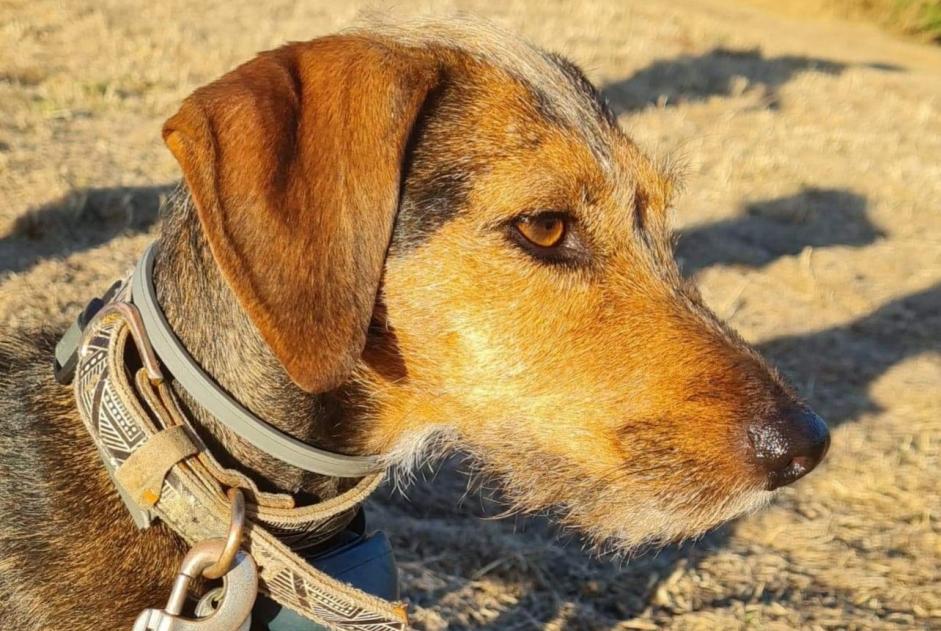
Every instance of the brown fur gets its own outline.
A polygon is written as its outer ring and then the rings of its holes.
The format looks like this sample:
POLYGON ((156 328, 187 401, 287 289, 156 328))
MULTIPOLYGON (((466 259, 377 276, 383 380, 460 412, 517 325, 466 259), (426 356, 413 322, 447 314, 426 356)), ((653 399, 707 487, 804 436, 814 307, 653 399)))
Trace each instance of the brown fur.
POLYGON ((329 391, 345 381, 363 348, 397 208, 402 161, 412 123, 437 77, 436 63, 419 55, 403 55, 380 43, 360 36, 327 38, 266 53, 192 95, 164 127, 164 138, 180 163, 214 257, 240 301, 293 379, 307 391, 329 391), (351 100, 348 94, 370 96, 351 100), (311 327, 324 334, 310 336, 311 327))
MULTIPOLYGON (((800 406, 790 388, 739 338, 715 318, 676 270, 667 220, 672 183, 624 134, 588 82, 568 63, 479 25, 427 24, 420 28, 382 25, 267 52, 191 96, 164 128, 166 141, 181 165, 188 190, 165 211, 155 282, 169 321, 198 362, 247 407, 301 440, 348 453, 381 453, 389 466, 409 467, 432 447, 459 443, 502 482, 507 498, 520 510, 554 510, 563 523, 578 527, 594 542, 622 549, 692 535, 761 504, 771 495, 748 434, 754 423, 779 423, 800 406), (536 258, 508 238, 515 218, 545 210, 568 213, 579 256, 556 265, 536 258)), ((124 514, 64 389, 51 383, 49 336, 39 341, 9 340, 3 343, 0 511, 5 515, 0 540, 0 629, 127 629, 139 609, 161 603, 181 552, 179 542, 161 527, 137 533, 124 514)), ((266 487, 320 497, 333 496, 346 484, 289 468, 229 433, 178 389, 204 438, 226 464, 244 469, 266 487)))

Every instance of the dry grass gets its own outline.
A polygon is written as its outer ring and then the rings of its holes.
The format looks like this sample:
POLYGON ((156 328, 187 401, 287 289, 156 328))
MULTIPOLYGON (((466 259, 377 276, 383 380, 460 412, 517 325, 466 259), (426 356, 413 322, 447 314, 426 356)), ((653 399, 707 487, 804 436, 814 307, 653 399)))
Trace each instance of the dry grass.
MULTIPOLYGON (((941 213, 941 50, 895 40, 865 26, 812 22, 718 1, 550 3, 523 0, 448 4, 482 13, 574 58, 607 90, 624 123, 645 147, 686 163, 687 185, 676 214, 684 235, 679 253, 716 309, 779 363, 834 426, 834 445, 827 463, 810 478, 783 492, 771 508, 692 544, 618 564, 587 558, 574 538, 559 539, 541 520, 480 520, 496 510, 474 493, 460 503, 465 485, 456 464, 401 497, 378 498, 373 520, 393 535, 418 626, 430 629, 725 629, 941 629, 941 496, 941 213)), ((360 3, 226 2, 0 2, 0 327, 61 326, 82 302, 130 264, 148 240, 157 203, 178 172, 159 140, 159 126, 186 93, 261 49, 334 30, 350 22, 360 3)))
POLYGON ((915 37, 919 39, 941 43, 941 1, 937 0, 746 0, 752 4, 788 14, 809 17, 846 19, 861 22, 869 22, 894 32, 915 37))

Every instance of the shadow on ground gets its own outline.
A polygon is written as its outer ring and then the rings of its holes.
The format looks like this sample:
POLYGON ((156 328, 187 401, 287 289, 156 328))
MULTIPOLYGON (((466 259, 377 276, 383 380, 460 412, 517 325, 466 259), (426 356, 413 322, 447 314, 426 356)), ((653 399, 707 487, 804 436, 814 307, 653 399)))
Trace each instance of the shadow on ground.
POLYGON ((64 257, 102 245, 123 234, 143 232, 149 229, 155 222, 160 206, 176 187, 170 185, 157 186, 94 188, 75 191, 58 200, 29 211, 16 219, 9 233, 0 239, 0 274, 25 272, 44 259, 64 257))
MULTIPOLYGON (((673 106, 683 103, 702 101, 714 96, 733 96, 756 87, 763 89, 766 106, 775 110, 780 104, 778 89, 799 74, 807 71, 838 76, 853 65, 819 58, 792 55, 767 57, 758 48, 742 50, 719 47, 700 55, 684 55, 670 59, 657 61, 622 80, 604 85, 602 91, 617 114, 639 110, 652 105, 673 106)), ((904 70, 897 66, 872 62, 863 66, 889 72, 904 70)))
POLYGON ((739 216, 680 232, 677 253, 677 258, 684 273, 689 277, 704 268, 716 265, 740 265, 752 268, 760 268, 781 257, 799 254, 807 247, 817 248, 835 246, 863 247, 886 235, 868 219, 867 200, 862 196, 850 191, 809 187, 793 195, 747 203, 739 216))
POLYGON ((941 353, 941 283, 927 289, 889 302, 869 314, 846 325, 833 327, 814 333, 775 338, 759 345, 759 350, 774 361, 794 381, 825 416, 831 427, 856 419, 863 414, 883 411, 869 396, 870 386, 889 369, 906 359, 926 353, 941 353))

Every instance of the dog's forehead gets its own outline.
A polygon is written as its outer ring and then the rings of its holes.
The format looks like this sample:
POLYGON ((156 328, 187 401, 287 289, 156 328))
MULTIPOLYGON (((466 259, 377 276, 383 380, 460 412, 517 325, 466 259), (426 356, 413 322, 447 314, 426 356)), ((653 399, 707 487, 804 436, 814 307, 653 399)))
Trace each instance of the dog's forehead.
MULTIPOLYGON (((472 18, 428 19, 399 22, 370 22, 356 32, 402 48, 416 50, 440 60, 460 86, 450 86, 456 93, 424 129, 434 133, 417 146, 411 168, 390 251, 393 256, 412 250, 465 210, 472 199, 503 202, 516 196, 520 211, 538 207, 531 192, 557 190, 558 196, 544 207, 568 208, 587 200, 605 201, 595 206, 598 221, 612 228, 628 221, 636 201, 661 207, 665 180, 660 171, 623 132, 606 101, 575 64, 561 56, 543 50, 514 35, 472 18), (480 190, 486 181, 498 190, 480 190)), ((491 210, 503 204, 483 201, 474 207, 491 210)))
POLYGON ((548 120, 563 125, 579 134, 600 160, 607 161, 610 157, 606 139, 619 131, 615 116, 602 97, 577 66, 560 55, 547 52, 491 24, 467 17, 456 17, 449 19, 426 18, 395 22, 374 18, 354 30, 365 35, 390 40, 403 47, 421 49, 436 53, 465 55, 483 65, 502 72, 508 78, 526 88, 531 101, 548 120))

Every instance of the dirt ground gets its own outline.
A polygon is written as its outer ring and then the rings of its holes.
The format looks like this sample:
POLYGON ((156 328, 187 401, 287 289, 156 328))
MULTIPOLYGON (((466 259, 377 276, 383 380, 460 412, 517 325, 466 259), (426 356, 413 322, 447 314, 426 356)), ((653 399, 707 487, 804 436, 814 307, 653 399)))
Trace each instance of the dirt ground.
MULTIPOLYGON (((397 5, 396 11, 467 9, 515 29, 539 44, 569 54, 603 87, 625 126, 649 151, 684 163, 687 184, 678 204, 679 256, 714 308, 780 365, 831 424, 834 443, 826 463, 810 477, 783 491, 770 508, 693 542, 622 562, 587 557, 576 537, 556 532, 540 519, 487 519, 499 509, 466 486, 459 461, 451 462, 401 496, 390 493, 373 501, 372 520, 392 535, 417 627, 428 629, 941 629, 941 147, 941 49, 898 39, 864 25, 814 20, 728 2, 480 2, 397 5)), ((129 266, 152 236, 157 206, 179 175, 159 136, 160 124, 189 92, 262 49, 335 30, 353 20, 360 2, 126 2, 74 0, 67 3, 0 1, 0 327, 62 326, 86 300, 129 266)))

